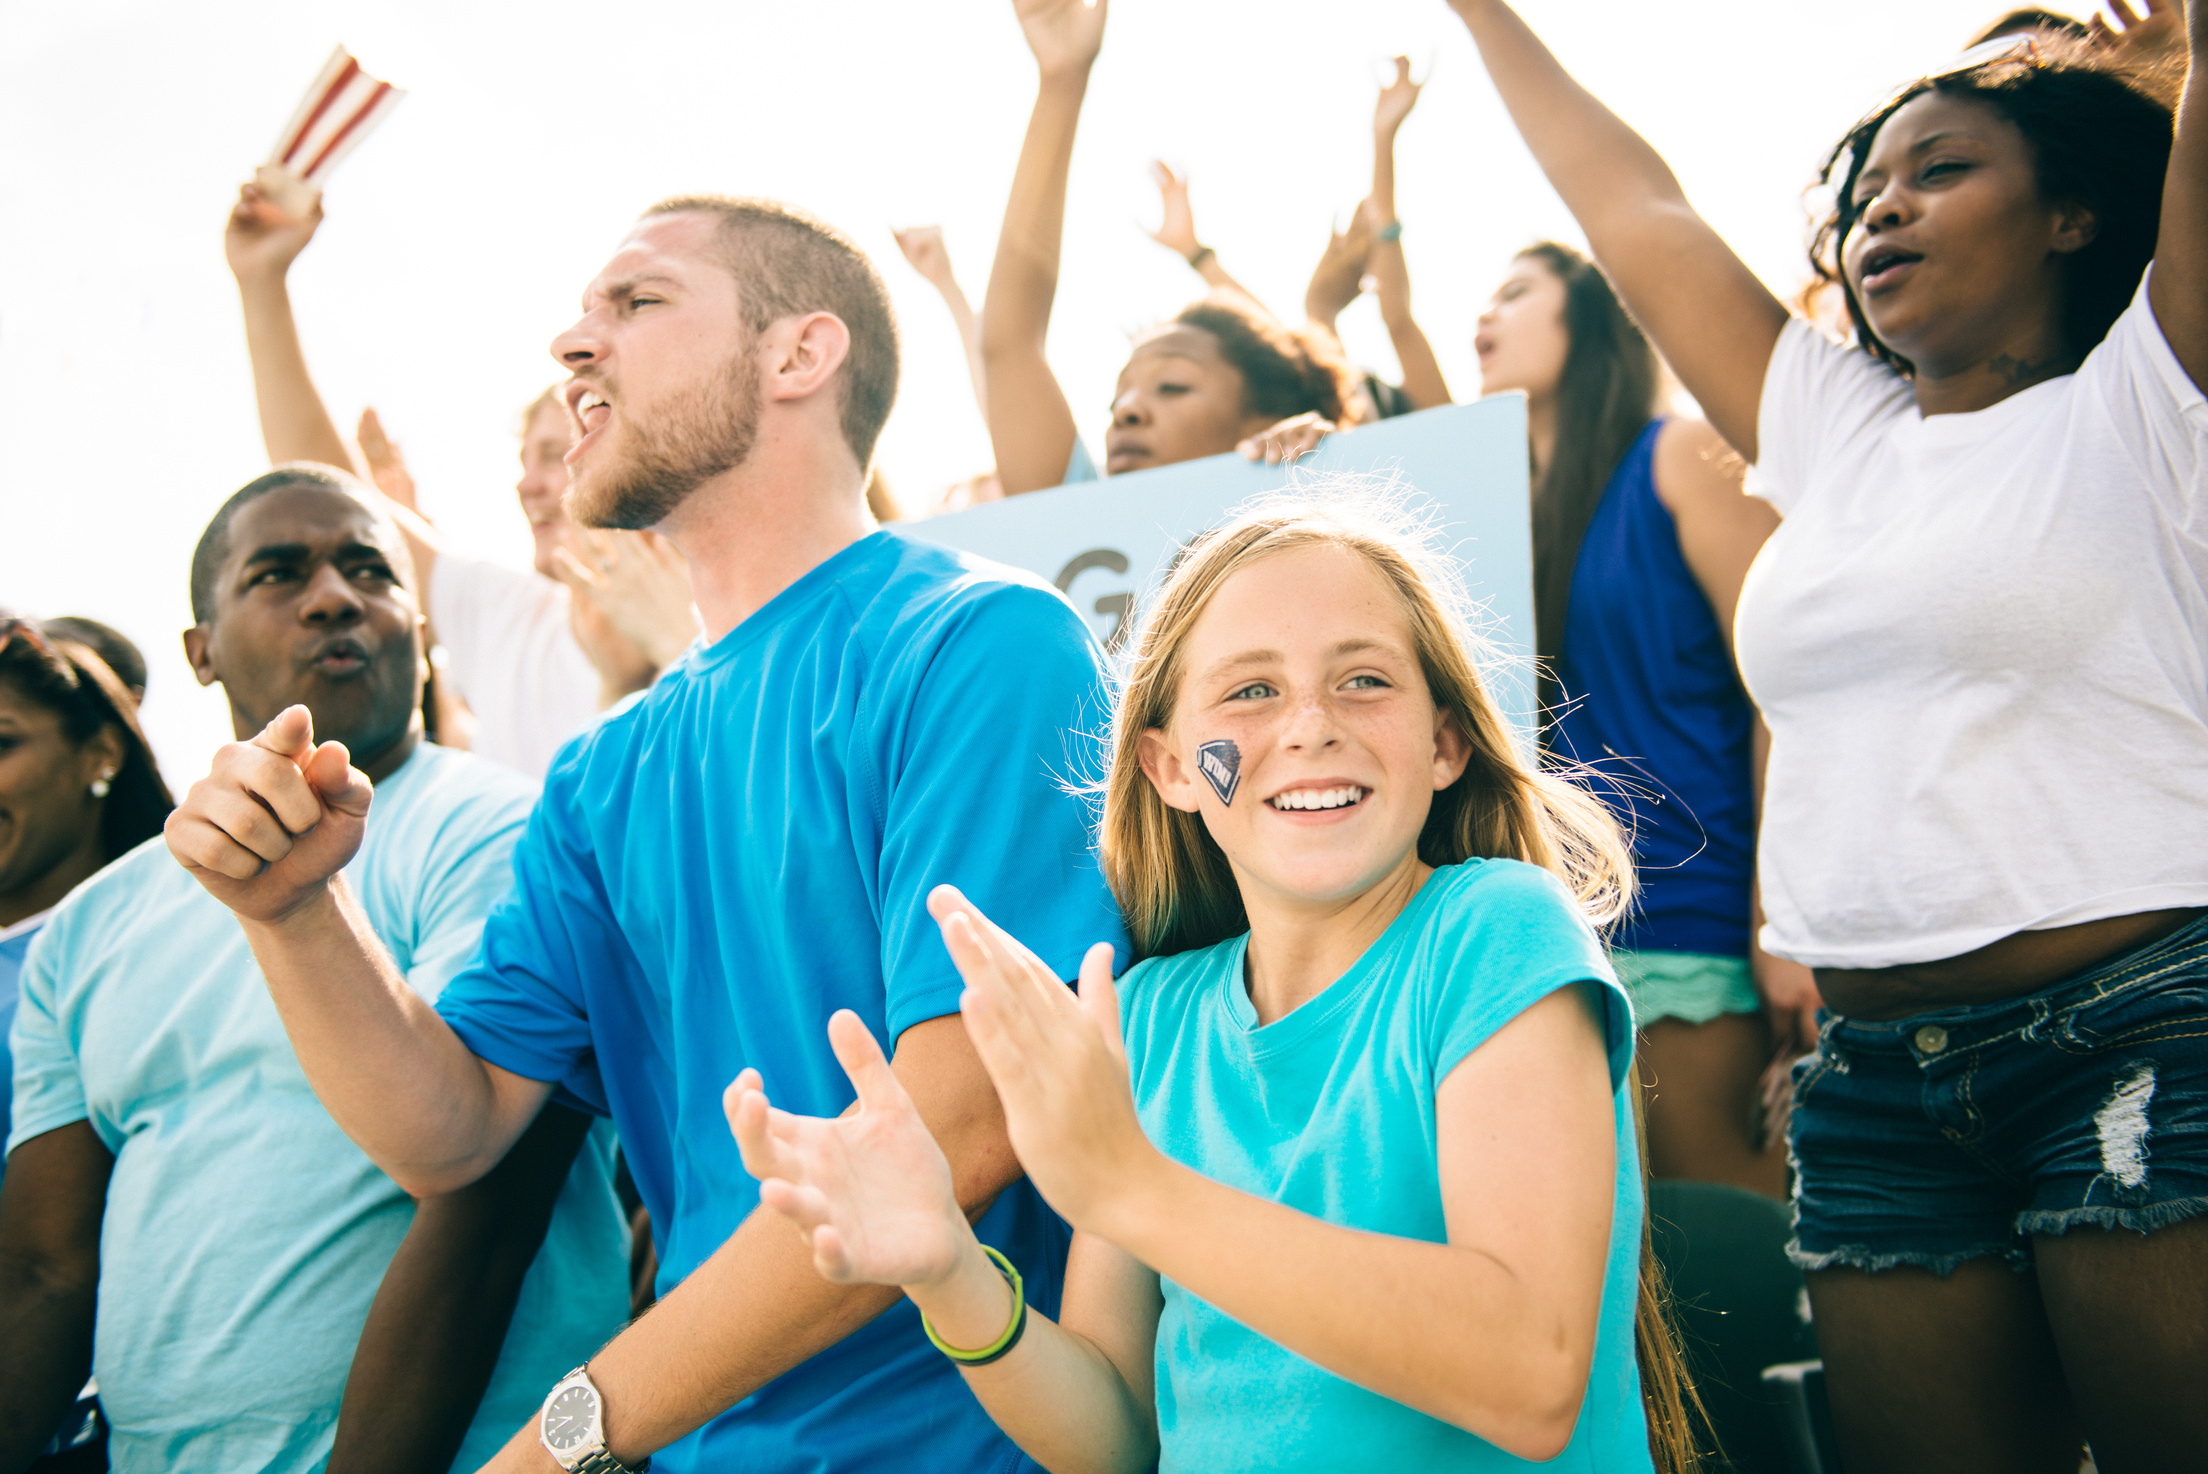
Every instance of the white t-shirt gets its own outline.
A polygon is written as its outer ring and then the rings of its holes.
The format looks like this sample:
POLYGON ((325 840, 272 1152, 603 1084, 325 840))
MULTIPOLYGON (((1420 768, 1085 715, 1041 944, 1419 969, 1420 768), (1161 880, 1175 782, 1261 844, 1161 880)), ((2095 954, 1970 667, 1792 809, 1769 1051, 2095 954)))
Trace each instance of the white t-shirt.
POLYGON ((556 580, 449 553, 440 553, 430 579, 430 619, 450 661, 445 671, 478 720, 471 750, 541 782, 559 748, 597 718, 602 681, 574 637, 569 621, 570 591, 556 580))
POLYGON ((1735 638, 1744 679, 1773 732, 1759 855, 1767 950, 1815 966, 1880 967, 1953 957, 2015 932, 2208 902, 2208 405, 2163 338, 2142 287, 2137 298, 2075 374, 2042 382, 1979 412, 1921 417, 1906 380, 1862 351, 1835 344, 1798 319, 1785 328, 1765 378, 1751 487, 1785 516, 1752 567, 1740 599, 1735 638))

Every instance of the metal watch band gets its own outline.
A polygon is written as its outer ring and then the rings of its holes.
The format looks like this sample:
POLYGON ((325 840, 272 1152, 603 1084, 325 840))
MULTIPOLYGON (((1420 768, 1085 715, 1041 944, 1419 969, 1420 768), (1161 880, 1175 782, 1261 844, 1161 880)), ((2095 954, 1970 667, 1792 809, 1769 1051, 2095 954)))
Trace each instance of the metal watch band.
POLYGON ((649 1470, 650 1462, 648 1458, 638 1465, 632 1466, 623 1464, 601 1446, 572 1467, 572 1474, 643 1474, 649 1470))

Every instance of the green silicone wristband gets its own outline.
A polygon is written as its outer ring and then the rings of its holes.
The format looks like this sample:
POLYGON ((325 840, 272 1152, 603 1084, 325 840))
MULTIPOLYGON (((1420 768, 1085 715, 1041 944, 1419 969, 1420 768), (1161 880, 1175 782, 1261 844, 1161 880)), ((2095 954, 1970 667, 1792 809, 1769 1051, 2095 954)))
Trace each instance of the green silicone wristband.
POLYGON ((1001 1252, 987 1245, 981 1245, 982 1252, 989 1257, 1011 1288, 1014 1301, 1013 1313, 1005 1332, 987 1347, 969 1351, 951 1347, 940 1336, 924 1314, 921 1318, 924 1331, 933 1346, 956 1364, 966 1367, 986 1365, 1000 1359, 1011 1351, 1021 1338, 1027 1322, 1027 1309, 1021 1277, 1015 1267, 1001 1252))
POLYGON ((1378 228, 1374 239, 1380 243, 1393 243, 1399 241, 1403 233, 1403 226, 1400 220, 1393 220, 1378 228))

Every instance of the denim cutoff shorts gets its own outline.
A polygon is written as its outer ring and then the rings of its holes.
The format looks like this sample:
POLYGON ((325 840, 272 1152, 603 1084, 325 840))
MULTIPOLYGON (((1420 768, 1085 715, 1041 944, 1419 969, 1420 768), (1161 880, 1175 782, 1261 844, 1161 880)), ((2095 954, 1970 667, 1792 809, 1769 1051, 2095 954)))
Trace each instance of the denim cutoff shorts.
POLYGON ((2030 1264, 2030 1235, 2060 1235, 2076 1225, 2148 1231, 2208 1212, 2208 916, 2174 933, 2035 993, 1982 1006, 1937 1010, 1882 1024, 1824 1014, 1818 1050, 1795 1065, 1790 1144, 1795 1171, 1793 1260, 1801 1268, 1922 1266, 1944 1276, 1965 1260, 1998 1255, 2020 1270, 2030 1264))

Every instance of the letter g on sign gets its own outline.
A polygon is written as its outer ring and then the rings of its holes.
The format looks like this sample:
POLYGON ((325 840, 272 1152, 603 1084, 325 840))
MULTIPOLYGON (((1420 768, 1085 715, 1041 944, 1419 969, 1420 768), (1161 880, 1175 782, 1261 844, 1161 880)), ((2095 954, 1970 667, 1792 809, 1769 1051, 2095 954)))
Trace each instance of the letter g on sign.
MULTIPOLYGON (((1053 581, 1058 590, 1069 595, 1072 584, 1084 573, 1099 569, 1124 576, 1132 565, 1124 553, 1109 548, 1097 548, 1081 552, 1068 561, 1053 581)), ((1128 634, 1132 599, 1132 591, 1122 591, 1097 597, 1092 606, 1096 613, 1110 617, 1112 624, 1104 639, 1106 650, 1115 651, 1128 634)))

